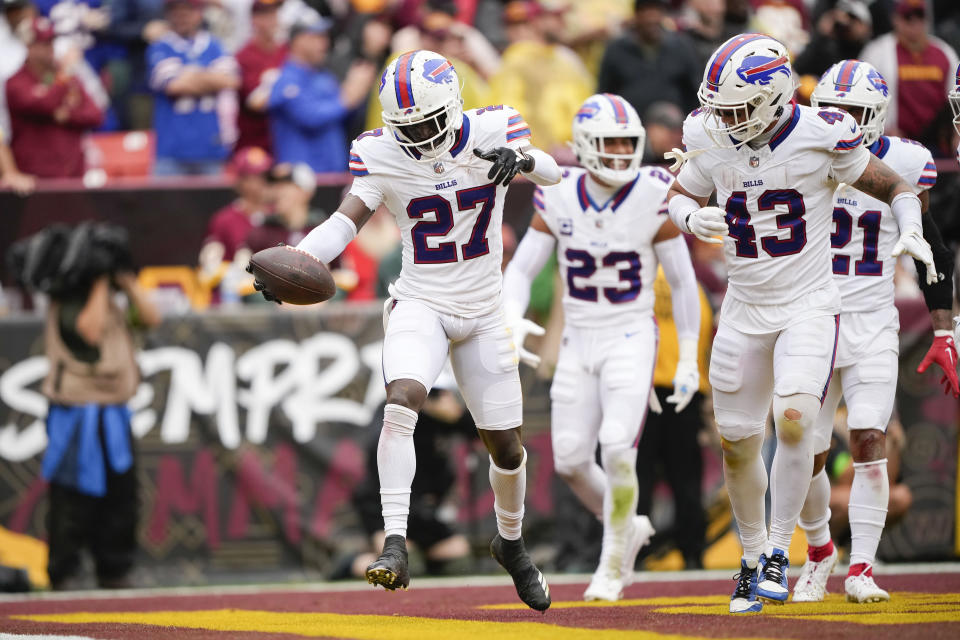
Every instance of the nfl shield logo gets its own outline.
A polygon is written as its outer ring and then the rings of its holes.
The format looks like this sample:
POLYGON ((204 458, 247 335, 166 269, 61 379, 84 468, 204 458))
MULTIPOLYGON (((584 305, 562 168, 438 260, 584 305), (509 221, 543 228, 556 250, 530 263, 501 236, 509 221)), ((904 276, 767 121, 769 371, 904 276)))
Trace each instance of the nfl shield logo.
POLYGON ((445 170, 444 166, 443 166, 442 162, 435 162, 433 166, 433 168, 436 174, 442 174, 445 170))
POLYGON ((751 156, 749 161, 750 167, 755 168, 759 167, 759 162, 760 160, 758 156, 751 156))

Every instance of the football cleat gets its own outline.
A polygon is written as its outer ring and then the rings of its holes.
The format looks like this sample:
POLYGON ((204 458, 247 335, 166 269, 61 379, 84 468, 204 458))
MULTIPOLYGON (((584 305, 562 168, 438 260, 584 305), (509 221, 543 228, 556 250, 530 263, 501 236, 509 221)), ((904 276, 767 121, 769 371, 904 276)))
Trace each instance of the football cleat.
POLYGON ((632 525, 628 535, 627 545, 625 550, 621 572, 621 577, 623 586, 628 586, 634 582, 634 569, 637 555, 642 547, 649 543, 655 531, 648 517, 644 515, 637 515, 632 520, 632 525))
POLYGON ((890 601, 890 594, 876 585, 872 576, 868 572, 864 572, 858 575, 848 575, 844 582, 844 586, 846 594, 846 600, 850 602, 861 603, 886 601, 890 601))
POLYGON ((758 572, 757 568, 749 568, 743 559, 741 565, 740 572, 733 577, 737 582, 736 587, 731 597, 729 608, 730 613, 755 613, 762 611, 762 603, 757 598, 757 580, 758 572))
POLYGON ((378 559, 369 565, 366 570, 366 580, 374 586, 379 585, 390 591, 400 588, 406 589, 409 585, 410 579, 408 568, 408 559, 405 538, 399 535, 390 535, 385 538, 383 550, 378 559))
POLYGON ((757 597, 773 604, 784 604, 789 594, 787 579, 787 570, 789 566, 789 562, 783 550, 774 547, 769 557, 765 553, 760 556, 758 567, 757 597))
POLYGON ((497 561, 511 576, 520 599, 531 608, 538 611, 544 611, 550 607, 551 601, 549 588, 545 579, 540 571, 533 563, 526 550, 522 539, 514 540, 505 540, 498 533, 492 541, 490 547, 491 554, 497 561))
POLYGON ((609 601, 615 601, 620 600, 623 596, 623 590, 624 584, 623 580, 611 574, 601 566, 596 571, 593 575, 591 581, 583 595, 584 601, 596 601, 600 600, 609 601))
POLYGON ((819 562, 808 558, 794 587, 792 602, 815 602, 823 600, 827 592, 827 581, 835 566, 839 555, 834 547, 831 554, 819 562))

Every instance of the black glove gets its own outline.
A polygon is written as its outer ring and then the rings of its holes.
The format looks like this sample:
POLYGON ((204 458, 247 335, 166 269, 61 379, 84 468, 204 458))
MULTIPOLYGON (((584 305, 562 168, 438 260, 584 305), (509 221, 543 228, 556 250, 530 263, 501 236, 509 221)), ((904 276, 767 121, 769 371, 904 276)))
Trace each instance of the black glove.
MULTIPOLYGON (((272 301, 279 305, 283 302, 267 289, 265 283, 255 278, 253 285, 255 290, 260 292, 267 301, 272 301)), ((253 273, 252 265, 249 262, 245 270, 252 275, 253 273)))
POLYGON ((478 157, 492 163, 492 167, 488 173, 488 179, 492 179, 494 184, 501 184, 505 186, 515 177, 518 172, 530 172, 534 167, 534 160, 526 155, 518 158, 517 152, 510 148, 504 147, 498 147, 483 153, 479 148, 474 148, 474 154, 478 157))

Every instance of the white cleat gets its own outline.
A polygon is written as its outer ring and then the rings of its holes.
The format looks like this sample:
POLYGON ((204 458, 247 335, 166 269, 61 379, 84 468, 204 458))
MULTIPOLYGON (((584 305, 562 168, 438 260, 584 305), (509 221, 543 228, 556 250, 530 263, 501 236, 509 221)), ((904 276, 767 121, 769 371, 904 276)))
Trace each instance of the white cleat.
POLYGON ((585 591, 583 596, 585 601, 619 601, 623 596, 623 590, 624 584, 622 580, 612 575, 601 567, 594 574, 589 585, 585 591))
POLYGON ((846 594, 846 600, 850 602, 862 603, 888 601, 890 600, 890 594, 876 585, 872 576, 868 575, 864 572, 859 575, 853 576, 849 576, 845 579, 844 586, 846 594))
POLYGON ((628 586, 634 582, 634 567, 639 550, 649 542, 655 531, 648 517, 644 515, 637 515, 632 519, 632 523, 623 560, 621 572, 623 586, 628 586))
POLYGON ((794 587, 792 602, 817 602, 823 600, 827 592, 827 581, 837 562, 838 556, 835 546, 831 555, 819 562, 813 561, 808 558, 794 587))

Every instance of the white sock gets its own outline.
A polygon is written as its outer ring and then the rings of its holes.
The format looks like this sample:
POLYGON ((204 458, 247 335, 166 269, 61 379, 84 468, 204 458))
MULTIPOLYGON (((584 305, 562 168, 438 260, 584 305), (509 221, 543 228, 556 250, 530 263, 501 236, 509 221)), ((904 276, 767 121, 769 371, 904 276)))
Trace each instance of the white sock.
POLYGON ((599 519, 603 518, 604 502, 604 496, 607 485, 607 477, 600 465, 591 460, 575 466, 567 465, 562 474, 559 465, 557 470, 571 490, 585 507, 599 519))
POLYGON ((887 459, 861 463, 854 463, 854 477, 850 492, 849 507, 849 520, 851 531, 851 543, 850 564, 868 563, 873 564, 885 522, 889 498, 889 486, 887 464, 887 459))
POLYGON ((526 484, 526 466, 527 454, 524 448, 521 463, 515 470, 505 470, 496 466, 490 457, 489 480, 495 496, 495 509, 498 532, 504 540, 520 540, 523 515, 526 484))
POLYGON ((636 468, 637 449, 631 446, 624 448, 600 448, 606 479, 606 489, 603 500, 603 532, 601 562, 618 577, 621 569, 628 535, 637 506, 639 489, 636 468))
POLYGON ((765 518, 765 495, 767 487, 767 473, 760 452, 763 437, 758 435, 749 437, 738 441, 725 441, 724 445, 723 468, 725 481, 733 513, 736 519, 743 549, 743 559, 750 568, 756 567, 760 554, 765 552, 767 544, 767 532, 765 518))
POLYGON ((822 469, 819 473, 812 478, 804 504, 802 508, 798 522, 799 527, 805 532, 808 544, 812 547, 819 547, 827 544, 830 540, 829 522, 831 514, 829 506, 830 496, 830 485, 826 470, 822 469))
POLYGON ((788 550, 809 488, 813 468, 814 448, 814 421, 820 409, 820 399, 810 394, 795 394, 787 397, 774 396, 773 404, 774 418, 777 429, 777 447, 770 473, 771 497, 770 547, 788 550))
POLYGON ((380 435, 377 452, 378 473, 380 482, 380 491, 385 534, 406 536, 407 520, 409 513, 411 487, 416 469, 416 458, 413 437, 418 415, 414 410, 396 404, 387 404, 384 409, 383 427, 380 435))

